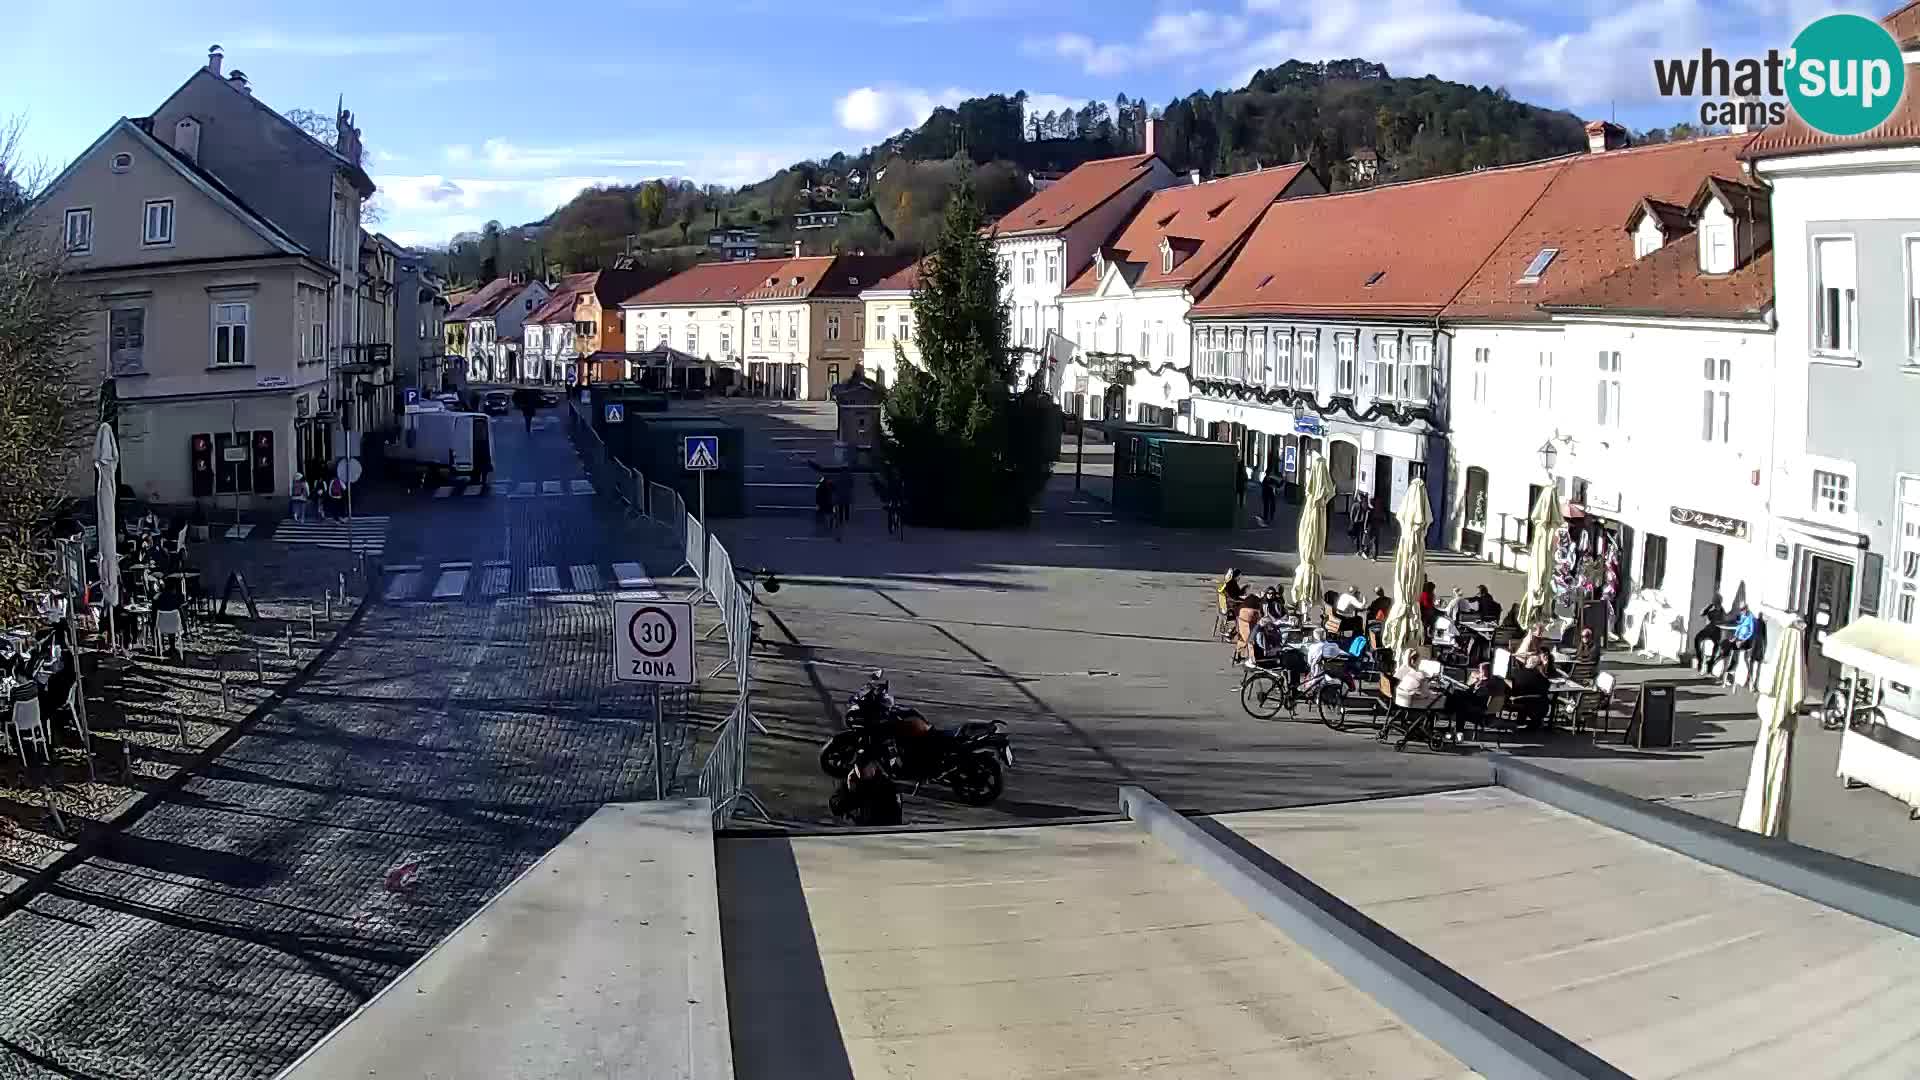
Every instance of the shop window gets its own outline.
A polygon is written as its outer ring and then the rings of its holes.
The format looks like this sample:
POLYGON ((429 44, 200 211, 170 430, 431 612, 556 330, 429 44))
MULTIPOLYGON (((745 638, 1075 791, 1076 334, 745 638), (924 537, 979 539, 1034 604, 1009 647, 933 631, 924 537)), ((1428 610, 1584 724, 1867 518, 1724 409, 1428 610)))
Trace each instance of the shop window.
POLYGON ((1668 542, 1666 538, 1657 534, 1648 533, 1644 537, 1640 583, 1644 589, 1663 589, 1666 575, 1668 542))

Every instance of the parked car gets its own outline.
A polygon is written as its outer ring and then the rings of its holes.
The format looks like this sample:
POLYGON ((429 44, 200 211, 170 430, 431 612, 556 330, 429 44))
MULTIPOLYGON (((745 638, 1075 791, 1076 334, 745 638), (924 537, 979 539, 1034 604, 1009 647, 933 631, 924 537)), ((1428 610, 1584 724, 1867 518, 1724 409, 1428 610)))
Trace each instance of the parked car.
POLYGON ((510 413, 512 409, 512 399, 510 394, 503 390, 491 390, 484 394, 481 404, 481 411, 489 415, 504 416, 510 413))
POLYGON ((561 399, 558 392, 551 390, 542 390, 540 396, 540 402, 543 407, 552 408, 557 407, 561 404, 561 399))

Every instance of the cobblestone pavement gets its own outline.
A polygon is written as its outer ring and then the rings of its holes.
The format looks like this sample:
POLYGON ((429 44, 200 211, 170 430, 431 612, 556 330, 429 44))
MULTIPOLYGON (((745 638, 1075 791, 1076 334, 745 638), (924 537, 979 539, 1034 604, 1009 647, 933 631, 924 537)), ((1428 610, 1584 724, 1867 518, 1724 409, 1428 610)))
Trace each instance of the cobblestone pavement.
MULTIPOLYGON (((655 767, 644 697, 610 682, 608 590, 389 600, 377 581, 375 597, 307 680, 210 763, 0 922, 0 1077, 212 1078, 269 1077, 362 1003, 605 801, 652 797, 655 767)), ((397 494, 366 498, 367 512, 390 514, 387 562, 584 566, 636 554, 617 513, 595 498, 440 500, 397 494)), ((502 467, 528 479, 570 481, 582 475, 561 426, 544 425, 529 438, 516 425, 500 424, 497 438, 502 467)), ((677 772, 686 750, 671 739, 661 759, 677 772)))

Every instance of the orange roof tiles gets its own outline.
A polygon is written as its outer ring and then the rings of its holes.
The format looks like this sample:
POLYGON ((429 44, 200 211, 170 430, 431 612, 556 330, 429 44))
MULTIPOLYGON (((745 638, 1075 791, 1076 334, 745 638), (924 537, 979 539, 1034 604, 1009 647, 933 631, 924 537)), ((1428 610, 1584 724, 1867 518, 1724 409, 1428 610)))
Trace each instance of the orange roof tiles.
POLYGON ((1573 313, 1590 312, 1712 318, 1758 318, 1773 302, 1772 252, 1766 250, 1728 274, 1703 274, 1699 269, 1698 232, 1688 234, 1602 278, 1570 290, 1554 294, 1540 305, 1550 311, 1573 313))
MULTIPOLYGON (((1223 178, 1197 185, 1181 185, 1154 192, 1101 252, 1138 270, 1129 270, 1132 289, 1175 287, 1201 282, 1221 262, 1262 215, 1303 174, 1305 166, 1296 164, 1223 178), (1160 248, 1164 240, 1174 250, 1176 264, 1166 271, 1160 248)), ((1063 290, 1065 295, 1092 294, 1099 286, 1098 263, 1090 265, 1063 290)))
POLYGON ((919 261, 914 261, 875 282, 868 287, 868 291, 913 291, 919 287, 922 266, 919 261))
POLYGON ((697 264, 622 300, 622 307, 675 306, 740 302, 790 259, 759 259, 697 264))
POLYGON ((1537 307, 1543 299, 1597 280, 1632 263, 1632 241, 1621 227, 1642 199, 1687 206, 1708 176, 1740 177, 1737 155, 1747 138, 1743 134, 1557 158, 1552 182, 1492 251, 1442 312, 1449 319, 1531 321, 1547 318, 1537 307), (1522 284, 1523 275, 1546 248, 1557 251, 1537 281, 1522 284))
MULTIPOLYGON (((1557 175, 1565 159, 1326 195, 1285 199, 1269 206, 1239 253, 1191 309, 1196 316, 1249 313, 1437 317, 1557 175)), ((1612 221, 1616 229, 1624 211, 1612 221)))
POLYGON ((842 255, 793 258, 780 258, 698 264, 625 300, 621 306, 636 307, 815 299, 834 297, 852 298, 899 269, 908 259, 903 256, 842 255))
POLYGON ((461 321, 490 316, 525 284, 510 277, 500 277, 489 282, 467 297, 461 305, 449 313, 446 321, 461 321))
MULTIPOLYGON (((1789 108, 1785 123, 1766 127, 1753 137, 1743 156, 1750 161, 1795 154, 1883 148, 1920 144, 1920 79, 1913 66, 1909 65, 1902 99, 1883 123, 1867 132, 1851 136, 1832 136, 1813 130, 1789 108)), ((1880 22, 1906 50, 1920 49, 1920 0, 1914 0, 1884 17, 1880 22)))
POLYGON ((1124 190, 1149 171, 1155 155, 1136 154, 1087 162, 1077 167, 1006 214, 995 225, 1001 236, 1047 234, 1066 228, 1124 190))

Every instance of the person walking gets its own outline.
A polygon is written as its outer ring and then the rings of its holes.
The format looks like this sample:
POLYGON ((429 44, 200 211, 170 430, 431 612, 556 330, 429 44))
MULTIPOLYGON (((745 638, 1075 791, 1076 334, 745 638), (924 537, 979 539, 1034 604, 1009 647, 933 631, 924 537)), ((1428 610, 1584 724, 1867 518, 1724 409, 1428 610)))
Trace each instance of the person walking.
POLYGON ((1261 496, 1264 522, 1268 527, 1272 527, 1277 511, 1277 503, 1280 487, 1278 476, 1274 470, 1268 468, 1261 483, 1261 496))
POLYGON ((1380 539, 1380 532, 1382 523, 1378 514, 1374 512, 1370 506, 1363 520, 1360 550, 1370 561, 1377 559, 1380 539))
POLYGON ((1243 461, 1236 460, 1234 481, 1237 506, 1244 510, 1244 503, 1249 480, 1249 472, 1243 461))
POLYGON ((290 498, 290 511, 292 520, 298 523, 305 523, 309 496, 309 485, 304 477, 296 474, 291 487, 290 498))
POLYGON ((327 489, 328 497, 336 520, 343 519, 347 516, 345 505, 347 491, 346 486, 340 478, 336 475, 329 480, 327 489))
POLYGON ((1365 523, 1370 511, 1370 499, 1364 491, 1356 490, 1350 498, 1348 509, 1348 537, 1356 552, 1361 552, 1365 523))
POLYGON ((834 507, 834 498, 831 483, 828 477, 823 473, 816 484, 814 493, 816 514, 815 519, 816 531, 825 531, 829 526, 834 507))
POLYGON ((523 416, 526 433, 531 434, 531 424, 538 407, 538 399, 534 392, 522 390, 519 394, 519 406, 523 416))

